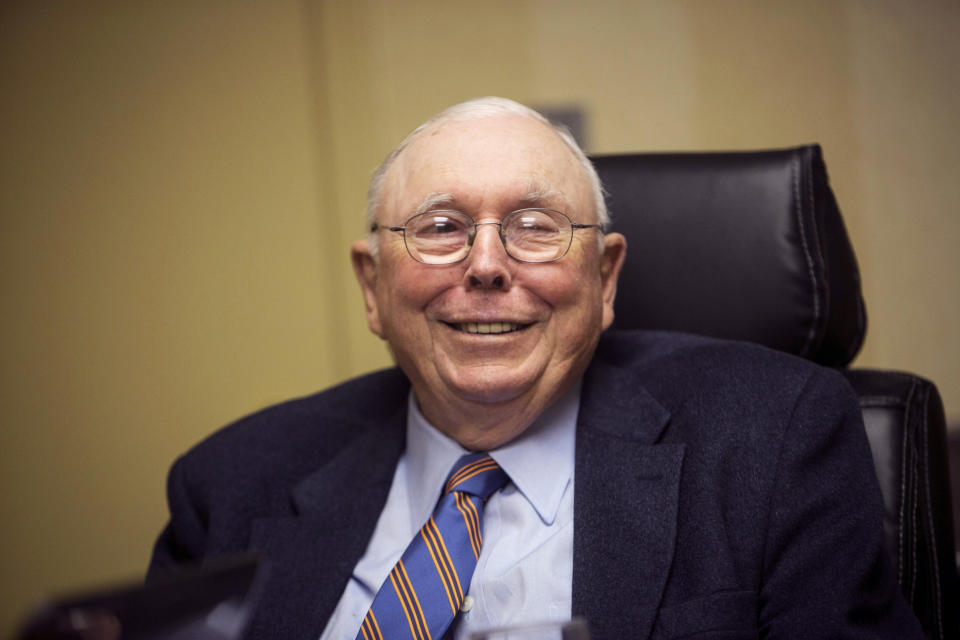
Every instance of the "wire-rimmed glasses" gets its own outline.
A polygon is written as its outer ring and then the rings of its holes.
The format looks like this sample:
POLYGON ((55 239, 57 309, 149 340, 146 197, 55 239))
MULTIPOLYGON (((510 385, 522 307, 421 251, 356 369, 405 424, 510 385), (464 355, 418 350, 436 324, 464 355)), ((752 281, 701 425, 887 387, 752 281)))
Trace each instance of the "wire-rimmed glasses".
POLYGON ((545 263, 557 261, 564 257, 571 246, 574 229, 603 228, 598 224, 582 224, 573 222, 564 214, 555 210, 539 208, 526 208, 510 212, 498 222, 476 222, 467 214, 454 210, 434 210, 412 216, 403 226, 384 226, 374 223, 370 231, 385 230, 402 233, 405 246, 410 256, 416 261, 431 265, 447 265, 462 261, 470 252, 479 226, 494 225, 499 226, 499 235, 507 254, 518 261, 530 263, 545 263))

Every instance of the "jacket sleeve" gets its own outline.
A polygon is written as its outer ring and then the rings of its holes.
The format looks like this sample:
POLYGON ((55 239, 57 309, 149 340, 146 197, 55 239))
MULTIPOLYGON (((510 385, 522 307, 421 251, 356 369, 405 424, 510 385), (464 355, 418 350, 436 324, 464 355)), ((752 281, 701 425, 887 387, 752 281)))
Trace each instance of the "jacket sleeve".
POLYGON ((903 598, 883 544, 882 501, 857 399, 845 381, 837 373, 825 370, 813 376, 799 396, 776 459, 777 468, 769 506, 760 601, 760 632, 766 638, 924 638, 919 624, 903 598))

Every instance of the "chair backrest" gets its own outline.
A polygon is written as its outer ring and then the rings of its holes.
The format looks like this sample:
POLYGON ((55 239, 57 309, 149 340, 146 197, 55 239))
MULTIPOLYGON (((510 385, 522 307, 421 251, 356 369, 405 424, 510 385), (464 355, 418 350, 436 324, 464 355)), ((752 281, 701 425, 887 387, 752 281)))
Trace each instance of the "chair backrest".
POLYGON ((843 370, 860 397, 866 429, 885 502, 885 540, 896 567, 902 590, 931 638, 949 638, 958 634, 958 588, 943 407, 933 383, 907 373, 845 369, 861 347, 866 332, 866 316, 856 259, 830 186, 819 146, 811 145, 781 150, 720 153, 657 153, 599 156, 592 158, 608 193, 614 229, 626 235, 629 249, 616 301, 614 327, 626 329, 666 329, 755 342, 843 370))

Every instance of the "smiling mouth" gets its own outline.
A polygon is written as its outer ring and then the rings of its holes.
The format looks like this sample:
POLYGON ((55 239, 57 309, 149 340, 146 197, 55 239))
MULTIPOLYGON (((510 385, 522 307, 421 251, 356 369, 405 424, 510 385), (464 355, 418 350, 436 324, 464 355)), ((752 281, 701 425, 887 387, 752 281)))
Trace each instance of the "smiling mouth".
POLYGON ((462 323, 445 323, 455 330, 471 334, 503 334, 515 332, 522 330, 530 326, 530 324, 521 324, 509 322, 493 322, 489 323, 467 322, 462 323))

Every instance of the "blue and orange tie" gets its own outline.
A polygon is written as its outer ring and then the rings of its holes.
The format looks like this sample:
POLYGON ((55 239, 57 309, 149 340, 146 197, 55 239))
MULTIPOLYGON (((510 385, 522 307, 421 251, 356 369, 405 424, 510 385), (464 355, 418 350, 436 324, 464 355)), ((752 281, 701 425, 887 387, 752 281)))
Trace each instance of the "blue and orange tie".
POLYGON ((443 493, 433 513, 409 545, 378 592, 357 635, 356 640, 440 639, 455 617, 463 601, 477 563, 482 542, 482 514, 484 501, 508 481, 508 476, 487 453, 463 455, 454 466, 445 484, 443 493))

